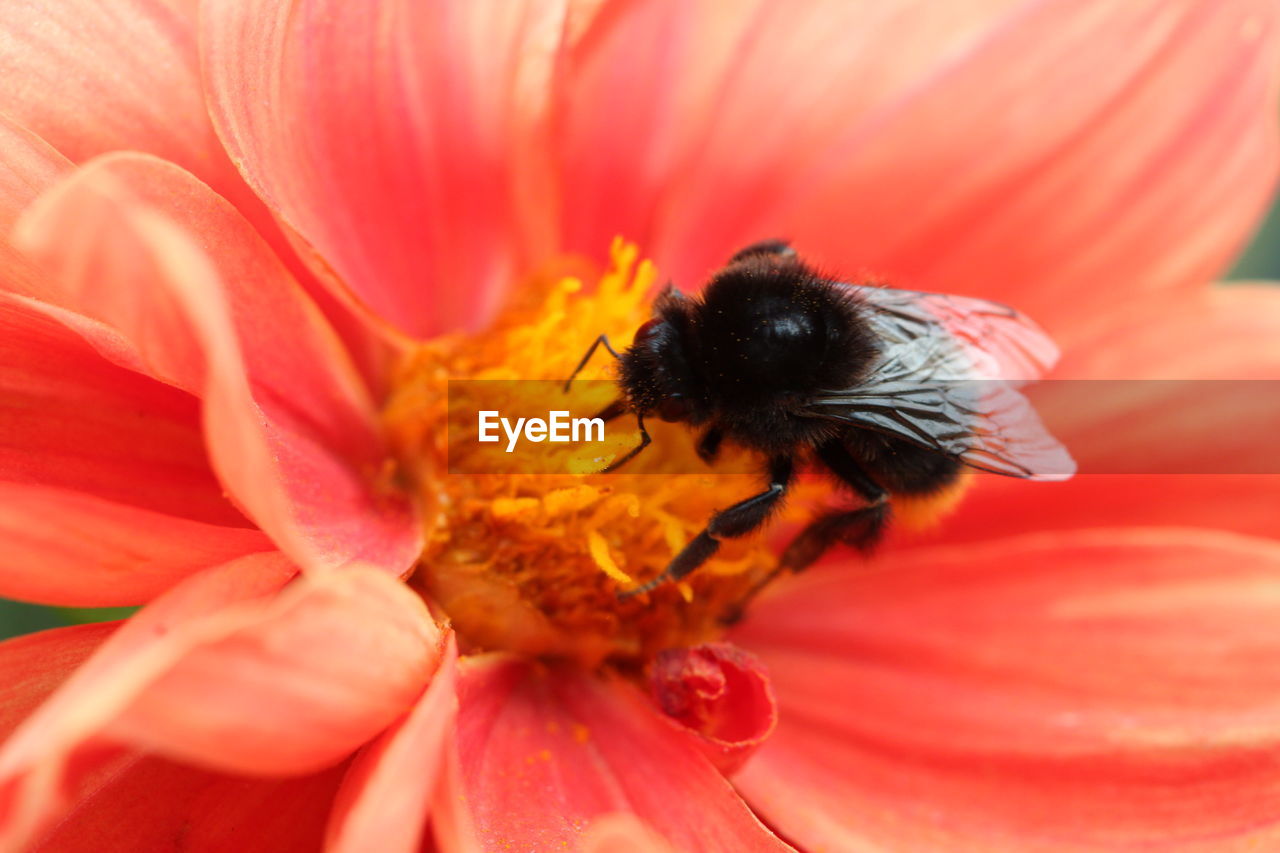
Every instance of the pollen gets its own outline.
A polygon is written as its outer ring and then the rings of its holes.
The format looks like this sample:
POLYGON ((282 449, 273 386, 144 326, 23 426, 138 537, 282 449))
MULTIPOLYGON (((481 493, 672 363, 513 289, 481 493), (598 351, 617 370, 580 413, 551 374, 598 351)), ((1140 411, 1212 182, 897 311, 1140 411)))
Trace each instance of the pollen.
MULTIPOLYGON (((758 475, 700 473, 643 473, 650 470, 702 472, 690 431, 678 425, 651 424, 653 444, 619 473, 595 473, 639 441, 633 419, 625 415, 610 423, 605 444, 535 445, 536 452, 571 454, 561 473, 449 474, 449 379, 565 380, 593 340, 606 332, 620 349, 648 317, 659 274, 629 243, 614 241, 609 269, 594 277, 582 274, 541 277, 519 291, 491 328, 479 334, 438 339, 419 345, 397 366, 382 418, 398 464, 395 474, 417 494, 424 511, 426 545, 410 582, 444 613, 470 651, 507 650, 538 657, 573 659, 590 667, 606 662, 641 664, 662 649, 705 642, 723 631, 722 619, 754 583, 775 568, 776 556, 761 535, 726 542, 717 557, 686 579, 629 599, 618 594, 659 575, 676 553, 699 532, 714 513, 759 490, 758 475)), ((581 378, 613 379, 612 360, 601 350, 581 378)), ((596 383, 612 394, 613 383, 596 383)))

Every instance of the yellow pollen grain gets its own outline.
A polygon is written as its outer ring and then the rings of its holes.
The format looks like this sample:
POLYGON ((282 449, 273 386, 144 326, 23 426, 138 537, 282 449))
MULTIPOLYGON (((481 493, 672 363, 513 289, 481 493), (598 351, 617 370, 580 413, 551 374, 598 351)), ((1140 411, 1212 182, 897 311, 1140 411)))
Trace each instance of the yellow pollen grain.
POLYGON ((531 518, 543 504, 539 500, 530 497, 514 498, 501 497, 494 500, 492 504, 492 511, 495 517, 504 519, 519 518, 531 518))
POLYGON ((604 573, 619 583, 626 585, 634 584, 633 579, 619 568, 611 556, 607 542, 597 531, 587 531, 587 542, 592 558, 604 573))
POLYGON ((566 513, 577 512, 590 506, 599 500, 605 490, 597 487, 584 485, 552 490, 541 501, 548 517, 553 518, 566 513))

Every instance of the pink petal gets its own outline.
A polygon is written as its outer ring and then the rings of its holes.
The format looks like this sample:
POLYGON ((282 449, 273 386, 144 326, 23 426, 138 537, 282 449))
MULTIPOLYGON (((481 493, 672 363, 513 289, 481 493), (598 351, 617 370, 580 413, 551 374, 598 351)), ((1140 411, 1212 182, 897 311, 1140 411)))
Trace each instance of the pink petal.
POLYGON ((1280 419, 1280 397, 1260 386, 1198 386, 1196 380, 1280 380, 1280 292, 1270 288, 1231 286, 1145 306, 1143 310, 1101 317, 1087 339, 1067 354, 1058 375, 1074 379, 1190 380, 1183 382, 1064 384, 1060 392, 1052 380, 1032 390, 1051 424, 1068 431, 1062 435, 1087 471, 1218 472, 1162 476, 1154 473, 1089 474, 1064 483, 1023 483, 987 477, 969 493, 959 510, 927 537, 903 536, 904 542, 969 541, 1034 530, 1153 524, 1202 526, 1275 537, 1280 464, 1275 435, 1280 419))
POLYGON ((781 706, 779 727, 734 782, 763 815, 789 837, 809 849, 1065 850, 1126 848, 1220 850, 1274 842, 1280 787, 1275 784, 1274 755, 1280 740, 1280 683, 1269 663, 1280 651, 1280 546, 1271 541, 1202 531, 1153 529, 1050 534, 894 555, 873 571, 837 565, 805 575, 762 603, 733 637, 768 664, 781 706))
POLYGON ((500 0, 424 4, 399 0, 368 7, 323 0, 235 0, 203 6, 202 39, 205 79, 215 125, 249 182, 292 230, 328 263, 353 296, 405 331, 418 336, 480 326, 511 277, 518 249, 515 216, 531 199, 516 169, 537 154, 527 144, 552 65, 561 23, 559 3, 527 4, 516 10, 500 0))
POLYGON ((1066 352, 1054 376, 1063 379, 1215 379, 1219 380, 1280 379, 1280 292, 1271 286, 1230 284, 1175 299, 1149 299, 1134 313, 1103 314, 1095 318, 1086 338, 1066 352))
POLYGON ((329 325, 244 219, 190 175, 164 162, 139 155, 123 154, 100 158, 41 199, 18 226, 22 245, 54 272, 62 289, 50 299, 74 315, 51 312, 96 342, 100 350, 126 365, 203 396, 205 434, 216 473, 248 515, 302 565, 313 568, 362 558, 398 573, 406 570, 420 551, 420 530, 406 496, 378 482, 386 458, 371 400, 329 325), (120 339, 109 348, 100 341, 103 326, 120 339))
POLYGON ((99 853, 103 851, 235 851, 239 853, 269 853, 320 850, 329 806, 347 768, 345 764, 306 776, 282 780, 254 779, 210 772, 155 758, 136 758, 126 768, 106 778, 90 797, 84 799, 50 832, 29 849, 54 853, 99 853))
POLYGON ((0 841, 30 837, 49 822, 90 775, 127 757, 121 747, 139 749, 220 771, 270 775, 308 773, 339 761, 406 711, 437 665, 442 640, 419 597, 375 568, 353 568, 290 581, 296 570, 278 553, 240 559, 185 581, 144 609, 107 643, 8 741, 0 755, 0 813, 9 813, 0 841))
POLYGON ((450 742, 457 711, 456 686, 456 645, 453 636, 425 693, 405 718, 359 754, 339 792, 330 817, 326 852, 377 850, 381 853, 416 853, 423 838, 427 815, 443 766, 446 744, 450 742))
POLYGON ((560 173, 568 248, 601 256, 613 234, 632 236, 680 284, 693 287, 746 241, 785 236, 838 275, 877 275, 913 288, 997 298, 1019 306, 1063 339, 1076 326, 1134 294, 1198 286, 1220 270, 1243 240, 1269 196, 1276 174, 1277 6, 1267 0, 972 2, 946 5, 832 1, 806 4, 759 3, 731 11, 677 2, 622 4, 587 35, 569 63, 563 101, 560 173))
POLYGON ((739 770, 773 730, 777 722, 776 704, 766 670, 755 657, 728 643, 710 643, 691 648, 670 649, 659 654, 651 665, 649 675, 650 689, 655 705, 674 721, 686 728, 704 754, 722 773, 729 775, 739 770))
POLYGON ((73 164, 47 143, 6 116, 0 113, 0 234, 6 237, 11 231, 20 212, 46 189, 73 169, 73 164))
POLYGON ((584 853, 676 853, 664 839, 633 815, 624 813, 603 816, 593 821, 586 830, 580 849, 584 853))
MULTIPOLYGON (((238 852, 318 849, 328 806, 346 766, 294 780, 253 780, 184 767, 161 759, 128 756, 119 770, 93 778, 93 796, 79 800, 53 831, 30 849, 51 851, 160 850, 180 838, 187 849, 224 849, 233 842, 238 852)), ((6 739, 20 721, 34 710, 119 627, 119 623, 103 623, 53 630, 14 639, 0 644, 0 740, 6 739)))
POLYGON ((635 813, 677 849, 715 851, 790 850, 752 816, 721 776, 691 743, 656 714, 645 698, 619 678, 601 678, 572 669, 549 669, 516 660, 495 657, 468 661, 461 674, 458 744, 465 801, 470 809, 478 844, 484 849, 556 849, 577 844, 587 823, 600 816, 618 811, 635 813))
POLYGON ((0 297, 0 537, 6 544, 0 556, 0 593, 13 597, 75 605, 140 604, 190 572, 272 546, 225 498, 208 465, 200 437, 197 402, 188 395, 106 361, 81 338, 31 307, 0 297))
POLYGON ((37 136, 0 113, 0 291, 38 296, 49 288, 45 277, 30 261, 10 245, 9 236, 20 212, 42 193, 73 168, 69 161, 37 136))
POLYGON ((33 3, 22 0, 0 1, 0 78, 6 81, 0 92, 0 113, 29 129, 73 161, 82 162, 98 154, 119 150, 145 151, 172 161, 194 172, 240 206, 251 206, 254 202, 216 136, 206 110, 199 75, 194 4, 154 0, 119 0, 109 6, 89 0, 63 0, 57 3, 33 3))
POLYGON ((20 722, 32 712, 119 627, 119 623, 98 623, 50 630, 13 638, 0 643, 0 740, 7 738, 20 722))
POLYGON ((431 806, 431 836, 424 840, 421 853, 484 853, 468 800, 455 736, 451 749, 446 749, 441 774, 431 806))
POLYGON ((270 550, 270 541, 258 530, 214 525, 105 499, 78 491, 40 486, 0 483, 0 539, 5 543, 0 559, 0 590, 6 597, 69 606, 111 606, 143 604, 193 572, 245 555, 270 550))
MULTIPOLYGON (((144 151, 175 162, 207 182, 249 220, 317 300, 363 364, 386 358, 383 330, 366 317, 354 316, 339 306, 299 260, 267 208, 240 177, 215 134, 206 109, 199 77, 195 1, 121 0, 106 14, 100 4, 75 0, 53 4, 5 0, 0 3, 0 74, 7 83, 0 95, 0 185, 6 167, 15 163, 12 150, 7 150, 4 126, 18 127, 66 165, 116 150, 144 151)), ((9 235, 4 211, 0 209, 0 234, 9 235)), ((0 207, 4 207, 4 190, 0 187, 0 207)), ((0 247, 0 270, 6 251, 0 247)))

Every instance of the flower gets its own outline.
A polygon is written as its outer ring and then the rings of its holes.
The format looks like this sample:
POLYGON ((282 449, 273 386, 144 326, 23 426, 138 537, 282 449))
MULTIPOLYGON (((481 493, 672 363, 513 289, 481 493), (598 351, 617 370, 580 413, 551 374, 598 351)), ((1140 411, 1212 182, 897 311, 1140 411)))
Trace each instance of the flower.
MULTIPOLYGON (((1274 478, 1089 476, 1058 485, 982 480, 946 524, 927 536, 897 535, 873 565, 840 555, 762 598, 742 624, 722 634, 707 604, 771 552, 751 546, 646 601, 616 602, 611 574, 648 570, 736 490, 598 477, 514 490, 511 480, 451 479, 438 468, 440 379, 455 370, 525 373, 576 355, 593 325, 634 326, 648 275, 617 234, 688 289, 742 243, 782 234, 825 266, 1010 302, 1043 322, 1067 352, 1059 373, 1075 377, 1275 378, 1280 301, 1273 290, 1206 287, 1253 223, 1275 181, 1278 12, 1261 0, 909 3, 472 2, 351 4, 244 0, 206 3, 8 4, 0 21, 0 230, 0 324, 0 594, 66 605, 146 604, 130 621, 50 631, 0 644, 0 846, 57 849, 417 849, 427 826, 442 849, 849 849, 1044 850, 1131 846, 1219 849, 1271 841, 1275 593, 1274 478)), ((1256 450, 1257 431, 1211 432, 1190 401, 1148 400, 1111 414, 1103 428, 1076 412, 1103 457, 1157 439, 1172 459, 1256 450)))

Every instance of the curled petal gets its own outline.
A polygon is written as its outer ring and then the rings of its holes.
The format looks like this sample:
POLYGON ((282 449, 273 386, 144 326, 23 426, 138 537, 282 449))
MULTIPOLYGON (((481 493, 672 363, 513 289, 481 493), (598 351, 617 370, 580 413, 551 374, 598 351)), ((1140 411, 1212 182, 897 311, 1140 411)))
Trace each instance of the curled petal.
POLYGON ((1265 204, 1276 177, 1279 11, 1269 0, 974 2, 940 5, 873 2, 750 3, 730 6, 662 2, 622 4, 599 20, 569 58, 558 121, 566 237, 570 248, 598 255, 616 232, 633 236, 676 282, 693 287, 744 243, 784 236, 838 275, 881 277, 914 289, 984 296, 1017 305, 1066 342, 1075 328, 1134 294, 1200 287, 1231 258, 1265 204))
MULTIPOLYGON (((235 0, 202 6, 204 74, 214 122, 248 181, 278 214, 331 268, 353 297, 408 333, 420 336, 479 326, 498 301, 518 250, 515 217, 529 198, 516 167, 532 154, 528 143, 555 59, 566 4, 471 0, 429 4, 400 0, 379 4, 376 15, 365 7, 328 0, 235 0)), ((542 210, 529 221, 550 221, 542 210)))
POLYGON ((651 693, 658 708, 683 727, 695 738, 704 754, 726 775, 736 772, 772 732, 777 720, 776 705, 767 672, 755 657, 730 644, 712 643, 690 648, 672 649, 660 653, 652 664, 649 677, 651 693))
POLYGON ((305 568, 336 565, 363 558, 399 574, 419 553, 420 531, 405 496, 379 480, 386 457, 367 392, 326 321, 245 220, 225 202, 181 169, 142 155, 122 154, 100 158, 42 198, 19 223, 19 243, 55 275, 60 288, 52 315, 71 325, 120 363, 202 396, 205 434, 215 470, 239 505, 305 568), (110 348, 100 342, 102 326, 119 338, 110 348))
POLYGON ((358 755, 338 794, 329 823, 326 852, 378 850, 382 853, 416 853, 423 837, 430 803, 435 794, 456 716, 456 643, 452 636, 426 691, 406 717, 358 755))
POLYGON ((584 828, 592 819, 614 812, 632 812, 678 849, 744 851, 789 849, 752 816, 725 781, 691 741, 658 716, 644 697, 620 679, 599 677, 568 668, 547 671, 526 662, 494 657, 470 661, 461 673, 458 748, 462 774, 462 791, 481 848, 531 849, 578 844, 584 828))
POLYGON ((65 796, 81 788, 90 775, 127 758, 129 749, 142 750, 221 771, 267 775, 307 773, 337 762, 405 712, 434 669, 441 651, 441 639, 420 599, 384 572, 356 567, 288 583, 297 571, 278 553, 245 558, 190 578, 155 601, 127 623, 6 743, 0 755, 0 812, 9 812, 2 841, 30 838, 66 805, 65 796))
POLYGON ((810 849, 1078 850, 1147 847, 1200 850, 1274 844, 1280 787, 1275 784, 1272 759, 1280 739, 1280 684, 1266 662, 1280 652, 1280 546, 1271 541, 1203 531, 1151 529, 1050 534, 885 556, 878 570, 833 565, 801 577, 760 605, 733 637, 768 664, 781 705, 777 730, 734 782, 778 830, 810 849))

